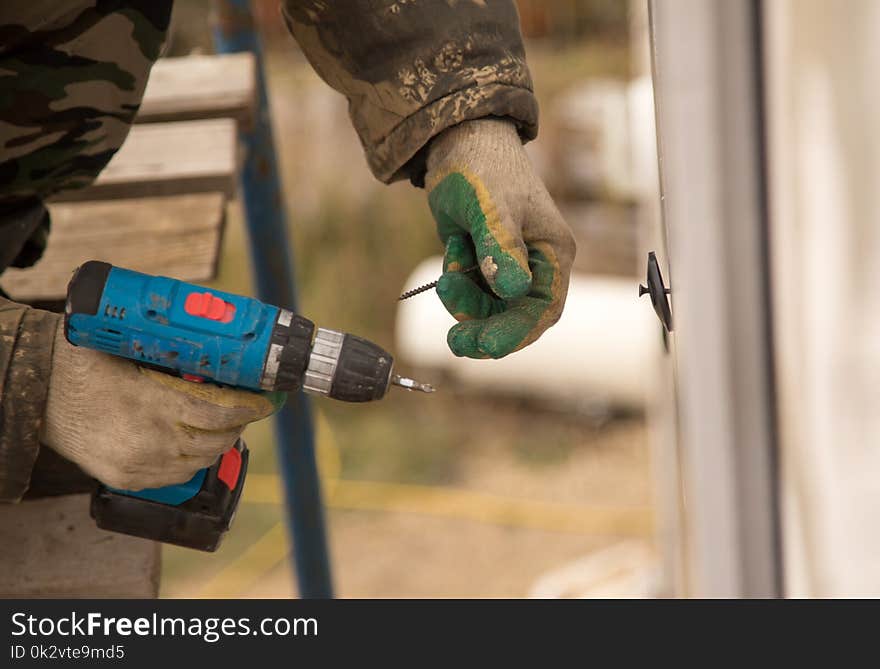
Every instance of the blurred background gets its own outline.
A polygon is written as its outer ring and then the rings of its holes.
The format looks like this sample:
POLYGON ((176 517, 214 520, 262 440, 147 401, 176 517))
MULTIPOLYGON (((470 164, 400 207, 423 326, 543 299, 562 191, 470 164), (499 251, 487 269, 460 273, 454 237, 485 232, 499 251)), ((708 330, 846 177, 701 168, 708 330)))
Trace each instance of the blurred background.
MULTIPOLYGON (((656 204, 656 166, 645 7, 616 0, 519 0, 529 65, 541 107, 540 137, 527 148, 577 237, 579 249, 568 310, 562 321, 537 345, 503 363, 455 360, 445 349, 445 332, 453 322, 431 292, 399 306, 396 297, 407 287, 437 278, 441 250, 423 192, 404 182, 385 187, 371 176, 348 118, 346 100, 319 80, 284 27, 276 0, 254 2, 264 41, 271 105, 293 239, 300 309, 317 324, 363 335, 396 354, 398 367, 441 389, 430 398, 393 391, 380 403, 360 407, 318 400, 313 403, 336 593, 344 597, 650 596, 663 593, 654 538, 654 501, 645 399, 652 393, 656 354, 663 342, 649 306, 634 299, 656 204)), ((297 595, 269 423, 249 427, 245 437, 252 452, 248 482, 234 529, 216 554, 209 555, 168 547, 163 550, 163 597, 287 597, 297 595)), ((176 0, 169 53, 173 56, 212 52, 208 0, 176 0)), ((228 216, 216 288, 253 294, 242 214, 234 202, 228 216)))

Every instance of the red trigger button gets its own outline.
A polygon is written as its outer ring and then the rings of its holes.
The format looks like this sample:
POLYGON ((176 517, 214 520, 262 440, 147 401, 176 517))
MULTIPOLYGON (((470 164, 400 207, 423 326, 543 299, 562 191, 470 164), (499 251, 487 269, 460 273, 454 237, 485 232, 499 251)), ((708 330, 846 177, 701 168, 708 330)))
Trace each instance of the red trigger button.
POLYGON ((203 293, 194 292, 189 294, 186 298, 184 305, 184 311, 190 315, 220 322, 227 323, 233 320, 235 312, 235 306, 207 291, 203 293))

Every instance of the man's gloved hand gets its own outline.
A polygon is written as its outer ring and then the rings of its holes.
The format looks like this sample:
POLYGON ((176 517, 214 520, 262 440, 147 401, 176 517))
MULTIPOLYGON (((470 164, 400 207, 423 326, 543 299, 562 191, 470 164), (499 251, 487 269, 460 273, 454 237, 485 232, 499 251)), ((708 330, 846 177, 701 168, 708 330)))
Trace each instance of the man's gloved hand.
POLYGON ((210 466, 234 444, 246 425, 271 415, 284 403, 285 393, 259 393, 190 382, 156 371, 141 368, 128 361, 87 349, 71 346, 64 337, 62 322, 56 335, 46 410, 39 440, 110 487, 131 490, 160 487, 185 482, 199 469, 210 466))
POLYGON ((427 162, 426 185, 430 207, 439 233, 446 246, 444 268, 436 290, 446 309, 460 322, 449 330, 447 342, 454 355, 475 358, 501 358, 531 343, 559 319, 565 301, 575 249, 574 238, 528 158, 513 123, 499 119, 479 119, 449 128, 432 141, 427 162), (479 272, 465 274, 461 271, 478 264, 479 272))

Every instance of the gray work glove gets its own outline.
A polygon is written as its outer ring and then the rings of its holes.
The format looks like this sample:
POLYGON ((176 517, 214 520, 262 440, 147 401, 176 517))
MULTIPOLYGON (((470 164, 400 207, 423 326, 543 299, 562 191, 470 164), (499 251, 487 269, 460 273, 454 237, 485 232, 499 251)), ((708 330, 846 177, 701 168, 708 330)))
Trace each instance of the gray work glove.
POLYGON ((285 393, 259 393, 220 387, 209 383, 192 383, 160 372, 139 367, 129 361, 69 344, 64 337, 62 322, 56 334, 47 402, 40 438, 41 442, 81 467, 85 472, 111 487, 129 490, 160 487, 186 482, 200 469, 210 466, 234 444, 247 424, 268 417, 283 404, 285 393))

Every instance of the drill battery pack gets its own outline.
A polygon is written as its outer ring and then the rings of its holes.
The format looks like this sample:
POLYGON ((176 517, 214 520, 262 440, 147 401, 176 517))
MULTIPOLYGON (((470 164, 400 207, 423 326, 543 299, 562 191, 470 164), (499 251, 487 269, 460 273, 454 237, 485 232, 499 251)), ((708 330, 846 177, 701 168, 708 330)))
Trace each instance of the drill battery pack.
POLYGON ((212 552, 218 548, 225 533, 231 526, 244 485, 248 459, 248 449, 240 439, 234 447, 225 453, 212 467, 202 470, 189 482, 173 489, 197 488, 197 492, 183 502, 167 499, 169 488, 139 491, 137 498, 130 493, 100 486, 92 497, 90 511, 98 527, 105 530, 141 537, 203 551, 212 552))

